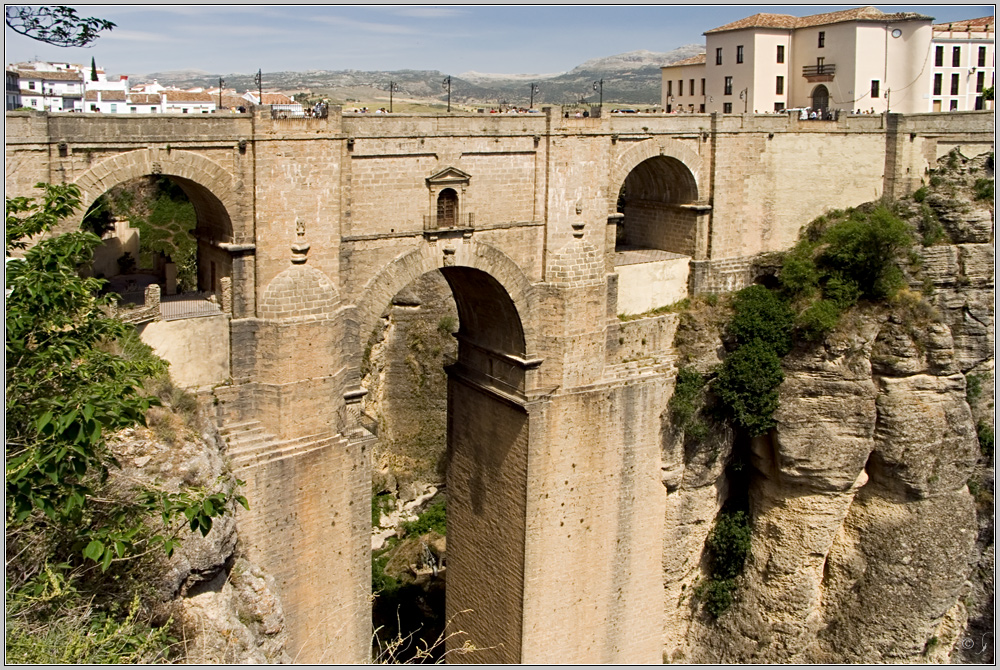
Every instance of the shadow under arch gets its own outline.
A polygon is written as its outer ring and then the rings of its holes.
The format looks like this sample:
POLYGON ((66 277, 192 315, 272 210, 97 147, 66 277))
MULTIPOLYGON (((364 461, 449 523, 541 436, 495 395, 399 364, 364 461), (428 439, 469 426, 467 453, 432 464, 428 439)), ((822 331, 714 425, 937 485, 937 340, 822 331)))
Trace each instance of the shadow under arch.
POLYGON ((619 220, 620 232, 616 239, 616 250, 635 249, 655 249, 693 257, 698 252, 699 216, 705 208, 699 204, 698 185, 694 174, 684 162, 673 156, 657 155, 647 158, 639 163, 626 175, 618 192, 616 207, 621 216, 619 220))

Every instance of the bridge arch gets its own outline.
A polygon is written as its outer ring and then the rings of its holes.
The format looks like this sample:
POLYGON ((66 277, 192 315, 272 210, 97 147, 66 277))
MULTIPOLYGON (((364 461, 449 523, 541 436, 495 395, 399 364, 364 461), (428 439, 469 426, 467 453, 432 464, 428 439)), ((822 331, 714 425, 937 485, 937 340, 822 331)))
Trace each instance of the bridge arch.
POLYGON ((636 167, 650 159, 662 156, 671 159, 685 168, 693 183, 695 201, 699 199, 705 190, 702 184, 703 159, 687 145, 677 140, 664 139, 662 140, 646 140, 622 152, 615 161, 611 171, 608 193, 608 213, 616 212, 618 195, 626 180, 636 167))
MULTIPOLYGON (((144 177, 165 177, 178 186, 193 206, 196 217, 195 228, 191 232, 197 243, 197 290, 217 297, 227 311, 233 310, 233 299, 244 302, 240 287, 230 288, 234 270, 233 243, 239 241, 253 242, 253 229, 246 230, 241 217, 234 219, 234 214, 241 211, 233 185, 233 176, 217 163, 195 152, 176 149, 167 151, 154 148, 144 148, 119 154, 96 163, 73 181, 80 189, 84 209, 63 225, 79 228, 89 206, 114 187, 144 177)), ((161 266, 155 273, 169 296, 173 290, 173 286, 161 266)))
POLYGON ((676 140, 667 140, 661 143, 645 142, 627 151, 617 163, 611 185, 615 200, 608 208, 619 213, 615 250, 621 252, 632 252, 638 250, 658 250, 689 257, 696 257, 698 246, 699 214, 703 208, 700 204, 699 175, 702 167, 700 158, 688 147, 676 140))
POLYGON ((470 657, 477 662, 520 663, 524 591, 528 444, 532 414, 525 397, 526 371, 538 362, 529 362, 530 330, 529 282, 515 263, 496 248, 466 239, 444 238, 433 244, 427 243, 400 256, 368 283, 359 302, 359 336, 369 338, 379 317, 394 295, 428 272, 441 272, 450 287, 459 315, 458 360, 447 366, 447 441, 445 477, 447 496, 447 538, 445 617, 451 627, 446 647, 453 650, 469 638, 480 650, 470 657))
MULTIPOLYGON (((357 300, 358 314, 359 338, 367 338, 374 329, 383 311, 397 293, 423 274, 439 269, 456 268, 457 272, 444 273, 446 277, 457 274, 463 268, 478 270, 490 277, 509 298, 514 313, 505 315, 518 318, 518 332, 509 332, 488 344, 523 356, 536 349, 536 334, 529 317, 531 310, 531 283, 518 265, 507 255, 493 246, 467 239, 451 247, 425 243, 399 256, 368 281, 357 300)), ((460 323, 472 315, 462 313, 460 308, 460 323)), ((457 284, 450 282, 454 291, 457 284)))
MULTIPOLYGON (((236 238, 252 240, 252 231, 239 230, 233 223, 234 213, 240 210, 233 186, 233 176, 217 163, 197 153, 182 150, 162 151, 146 148, 123 153, 98 162, 73 181, 81 190, 82 200, 87 206, 116 185, 150 175, 162 175, 172 178, 185 192, 199 214, 199 229, 203 218, 212 235, 213 241, 232 243, 236 238)), ((73 224, 78 228, 85 212, 80 212, 73 224)))

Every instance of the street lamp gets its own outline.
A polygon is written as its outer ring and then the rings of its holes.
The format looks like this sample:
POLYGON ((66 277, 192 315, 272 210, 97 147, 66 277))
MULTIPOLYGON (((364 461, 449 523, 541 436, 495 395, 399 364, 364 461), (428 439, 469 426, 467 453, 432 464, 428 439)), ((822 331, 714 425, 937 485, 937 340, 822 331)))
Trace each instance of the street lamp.
POLYGON ((259 97, 258 98, 258 104, 263 106, 262 89, 262 71, 263 70, 259 69, 254 78, 254 82, 257 84, 258 88, 259 97))
POLYGON ((740 94, 740 99, 744 101, 744 114, 746 114, 748 110, 748 88, 745 88, 740 94))
POLYGON ((447 102, 447 112, 450 113, 451 109, 451 105, 450 101, 451 97, 451 87, 452 79, 450 75, 442 81, 442 86, 446 88, 448 93, 447 102))
POLYGON ((595 81, 593 85, 593 90, 600 91, 599 106, 603 107, 603 78, 598 81, 595 81))
POLYGON ((222 106, 222 96, 223 88, 225 81, 221 76, 219 79, 219 103, 218 107, 221 112, 222 106))
POLYGON ((394 82, 390 81, 389 87, 390 97, 390 108, 389 112, 392 113, 393 111, 393 93, 399 90, 398 85, 394 82))
POLYGON ((539 86, 535 83, 530 83, 530 96, 529 109, 533 108, 533 101, 535 93, 539 92, 539 86))

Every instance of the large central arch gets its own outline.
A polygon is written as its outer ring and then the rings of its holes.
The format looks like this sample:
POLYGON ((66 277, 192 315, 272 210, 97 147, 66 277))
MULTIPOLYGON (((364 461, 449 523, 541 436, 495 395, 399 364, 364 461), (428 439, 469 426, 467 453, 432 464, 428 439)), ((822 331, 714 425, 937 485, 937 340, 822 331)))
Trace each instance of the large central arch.
POLYGON ((528 340, 524 326, 531 286, 515 264, 494 248, 469 241, 456 242, 448 253, 429 243, 397 259, 368 285, 359 304, 359 335, 366 339, 393 295, 427 272, 441 272, 452 292, 459 313, 458 360, 448 366, 447 459, 448 520, 446 614, 450 629, 446 647, 453 650, 469 640, 479 651, 461 657, 462 661, 507 663, 520 662, 523 612, 529 415, 525 398, 527 370, 539 363, 528 359, 528 340))

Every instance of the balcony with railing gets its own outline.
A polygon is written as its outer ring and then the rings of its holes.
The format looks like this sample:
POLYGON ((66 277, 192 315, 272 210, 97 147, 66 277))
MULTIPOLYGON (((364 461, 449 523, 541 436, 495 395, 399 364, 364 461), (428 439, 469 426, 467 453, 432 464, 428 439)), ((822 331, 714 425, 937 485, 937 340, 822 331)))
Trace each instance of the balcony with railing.
POLYGON ((474 228, 475 223, 474 214, 470 212, 456 215, 445 216, 435 215, 424 215, 424 231, 439 231, 453 229, 461 230, 474 228))
POLYGON ((835 64, 822 64, 803 66, 803 76, 810 82, 819 82, 832 81, 835 74, 835 64))

